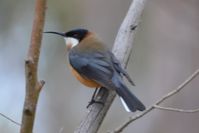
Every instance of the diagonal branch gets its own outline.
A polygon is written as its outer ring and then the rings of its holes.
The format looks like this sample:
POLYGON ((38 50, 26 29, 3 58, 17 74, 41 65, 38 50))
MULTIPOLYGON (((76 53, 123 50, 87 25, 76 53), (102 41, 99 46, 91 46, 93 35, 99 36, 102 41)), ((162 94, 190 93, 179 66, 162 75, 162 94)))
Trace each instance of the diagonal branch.
MULTIPOLYGON (((134 39, 136 28, 139 22, 140 17, 144 8, 145 2, 147 0, 133 0, 131 5, 125 18, 119 30, 112 50, 115 55, 124 66, 126 66, 131 52, 132 50, 132 45, 134 41, 134 39)), ((75 133, 96 133, 101 125, 102 122, 116 95, 117 94, 113 91, 108 91, 104 88, 101 88, 98 94, 97 95, 97 101, 101 101, 106 104, 102 105, 98 104, 92 104, 89 108, 89 110, 85 117, 82 121, 78 128, 75 131, 75 133)))
POLYGON ((31 41, 28 53, 27 58, 25 62, 25 66, 26 86, 26 90, 25 99, 22 117, 22 122, 21 126, 20 133, 32 133, 34 123, 35 115, 37 104, 38 99, 40 91, 42 88, 45 82, 43 81, 38 81, 37 72, 41 44, 43 27, 44 25, 45 12, 46 4, 46 0, 36 0, 35 11, 34 19, 31 37, 31 41))
POLYGON ((5 115, 2 113, 0 113, 0 116, 4 117, 4 118, 13 123, 19 126, 20 126, 22 125, 18 122, 17 122, 9 117, 5 115))
POLYGON ((185 113, 195 113, 199 112, 199 108, 188 110, 176 108, 166 107, 164 107, 157 105, 152 106, 157 109, 168 111, 176 112, 185 113))
POLYGON ((164 96, 160 98, 160 99, 156 101, 154 105, 151 106, 143 112, 134 116, 129 118, 130 119, 125 122, 120 126, 112 132, 110 133, 119 133, 123 131, 127 126, 136 120, 142 117, 152 111, 154 109, 158 107, 156 106, 160 104, 164 101, 174 95, 181 91, 186 85, 190 83, 193 79, 199 75, 199 69, 198 69, 189 77, 181 84, 175 89, 170 92, 164 96))

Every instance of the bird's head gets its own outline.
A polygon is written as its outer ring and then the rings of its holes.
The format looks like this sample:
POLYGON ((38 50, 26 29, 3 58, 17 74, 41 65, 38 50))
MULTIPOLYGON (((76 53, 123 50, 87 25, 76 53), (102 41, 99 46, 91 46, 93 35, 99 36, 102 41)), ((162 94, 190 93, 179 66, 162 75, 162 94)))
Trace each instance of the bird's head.
POLYGON ((47 31, 43 33, 45 33, 56 34, 61 36, 65 38, 64 39, 66 44, 67 49, 69 50, 80 43, 90 32, 88 30, 84 29, 73 29, 75 30, 71 30, 67 32, 61 33, 62 32, 47 31))

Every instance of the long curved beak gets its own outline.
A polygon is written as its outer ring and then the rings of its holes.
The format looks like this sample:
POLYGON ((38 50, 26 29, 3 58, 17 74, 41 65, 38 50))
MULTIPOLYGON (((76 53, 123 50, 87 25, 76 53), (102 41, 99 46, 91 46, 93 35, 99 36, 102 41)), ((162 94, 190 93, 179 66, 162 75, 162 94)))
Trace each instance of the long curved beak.
POLYGON ((65 33, 56 32, 52 31, 45 31, 47 32, 42 32, 45 33, 55 34, 65 37, 65 33))

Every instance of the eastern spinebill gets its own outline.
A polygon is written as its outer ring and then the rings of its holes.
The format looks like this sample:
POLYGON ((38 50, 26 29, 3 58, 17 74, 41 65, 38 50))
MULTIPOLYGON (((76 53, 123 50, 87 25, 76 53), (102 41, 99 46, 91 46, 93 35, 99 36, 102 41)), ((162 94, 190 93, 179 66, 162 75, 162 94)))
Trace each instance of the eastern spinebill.
POLYGON ((105 45, 102 41, 97 38, 96 34, 86 29, 75 29, 70 31, 62 33, 58 32, 50 31, 43 33, 47 33, 56 34, 62 36, 65 40, 66 46, 69 52, 68 51, 69 62, 71 66, 72 72, 77 79, 83 84, 89 87, 94 88, 104 87, 110 90, 114 90, 119 96, 125 108, 128 112, 134 112, 137 110, 141 111, 145 110, 145 106, 142 103, 127 87, 122 80, 122 76, 126 77, 126 78, 133 86, 134 84, 127 72, 122 67, 120 63, 114 55, 105 45))

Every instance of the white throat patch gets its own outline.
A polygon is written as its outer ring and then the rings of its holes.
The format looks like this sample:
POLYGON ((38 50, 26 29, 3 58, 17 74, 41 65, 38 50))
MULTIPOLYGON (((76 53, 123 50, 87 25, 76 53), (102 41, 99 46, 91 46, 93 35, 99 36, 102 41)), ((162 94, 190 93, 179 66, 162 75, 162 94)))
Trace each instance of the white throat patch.
POLYGON ((72 48, 77 45, 78 45, 79 41, 78 39, 70 37, 64 37, 66 45, 66 46, 68 49, 72 48))

